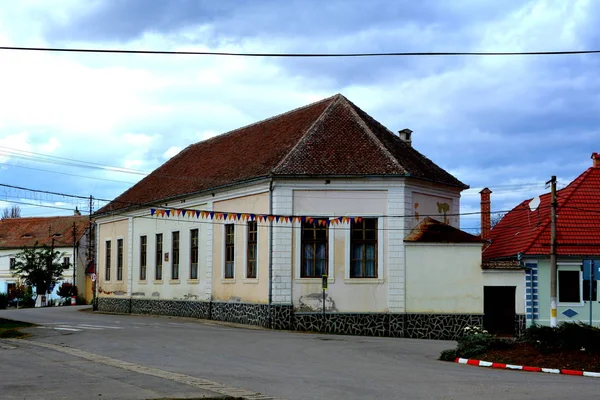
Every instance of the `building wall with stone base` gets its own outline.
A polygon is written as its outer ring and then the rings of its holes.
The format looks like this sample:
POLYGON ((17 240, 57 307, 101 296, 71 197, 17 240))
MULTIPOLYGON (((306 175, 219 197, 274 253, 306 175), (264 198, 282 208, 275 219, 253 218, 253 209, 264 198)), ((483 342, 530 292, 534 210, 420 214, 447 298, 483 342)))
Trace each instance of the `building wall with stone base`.
MULTIPOLYGON (((243 303, 223 302, 152 300, 100 297, 98 301, 98 309, 105 312, 178 316, 246 324, 281 330, 290 330, 350 335, 447 340, 453 340, 462 334, 466 326, 483 326, 483 314, 427 314, 405 313, 325 313, 294 313, 291 305, 271 305, 243 303)), ((523 318, 515 320, 515 328, 520 332, 523 328, 523 318)))

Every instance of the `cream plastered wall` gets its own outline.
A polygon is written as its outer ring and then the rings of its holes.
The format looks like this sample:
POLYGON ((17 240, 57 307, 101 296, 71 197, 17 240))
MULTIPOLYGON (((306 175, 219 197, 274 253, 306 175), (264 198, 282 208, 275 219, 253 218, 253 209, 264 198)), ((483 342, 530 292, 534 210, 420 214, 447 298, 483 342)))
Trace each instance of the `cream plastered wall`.
POLYGON ((485 270, 483 272, 483 286, 512 286, 516 287, 516 314, 525 314, 525 278, 524 271, 507 271, 485 270))
MULTIPOLYGON (((383 233, 387 223, 386 218, 380 218, 378 224, 380 231, 378 242, 378 260, 380 273, 376 279, 349 279, 349 223, 329 227, 329 249, 333 244, 333 252, 330 248, 328 259, 329 277, 325 310, 341 312, 387 312, 388 306, 386 278, 387 274, 386 237, 383 233)), ((387 191, 383 190, 362 191, 358 190, 293 190, 293 211, 295 215, 322 216, 353 216, 385 215, 387 207, 387 191)), ((322 309, 321 290, 321 279, 300 278, 300 224, 295 224, 292 237, 293 266, 292 271, 292 299, 295 309, 299 311, 317 311, 322 309)))
POLYGON ((129 218, 122 218, 111 221, 107 219, 106 222, 98 222, 98 244, 99 248, 97 249, 98 291, 99 296, 123 296, 127 295, 128 283, 128 250, 129 218), (117 281, 117 239, 123 239, 123 273, 122 280, 117 281), (105 275, 106 267, 106 243, 110 240, 111 244, 111 278, 108 282, 105 275))
POLYGON ((481 271, 481 244, 414 244, 406 243, 406 311, 424 313, 483 313, 483 275, 481 271))
MULTIPOLYGON (((140 298, 170 300, 210 300, 206 295, 205 290, 207 282, 206 277, 206 248, 205 244, 207 233, 210 228, 210 221, 196 218, 195 216, 182 216, 166 218, 162 217, 151 217, 147 216, 133 217, 132 258, 132 289, 131 294, 133 298, 140 298), (190 273, 191 257, 191 233, 192 229, 198 229, 198 279, 191 279, 190 273), (179 232, 179 279, 173 279, 172 271, 173 261, 173 232, 179 232), (155 279, 156 265, 156 234, 162 234, 163 239, 162 254, 162 280, 155 279), (147 251, 146 280, 141 280, 141 236, 147 236, 147 251), (164 258, 168 252, 168 259, 164 258)), ((207 209, 206 204, 192 206, 198 209, 207 209)))
MULTIPOLYGON (((252 303, 268 303, 269 267, 269 224, 258 222, 257 267, 257 279, 246 278, 247 228, 247 221, 215 221, 212 225, 213 233, 213 251, 212 294, 214 300, 221 301, 238 301, 252 303), (232 223, 235 227, 235 252, 234 279, 224 279, 225 231, 224 223, 232 223)), ((269 193, 262 193, 228 200, 213 202, 213 209, 217 212, 256 213, 268 214, 269 210, 269 193)))

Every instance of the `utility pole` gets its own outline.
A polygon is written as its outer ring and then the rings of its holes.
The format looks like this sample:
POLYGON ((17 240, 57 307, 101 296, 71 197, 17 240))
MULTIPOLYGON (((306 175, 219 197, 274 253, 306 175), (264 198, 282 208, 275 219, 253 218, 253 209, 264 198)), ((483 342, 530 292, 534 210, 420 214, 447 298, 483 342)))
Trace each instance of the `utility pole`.
POLYGON ((91 262, 94 267, 94 276, 95 278, 92 283, 92 300, 93 310, 97 312, 97 284, 98 274, 97 267, 96 263, 94 259, 94 252, 93 248, 94 242, 94 236, 92 233, 93 223, 92 225, 93 202, 93 198, 90 194, 89 201, 89 221, 87 242, 88 246, 87 245, 88 255, 87 253, 88 267, 91 262))
POLYGON ((551 290, 550 294, 551 300, 551 312, 550 327, 557 327, 557 267, 556 230, 556 216, 557 205, 556 184, 556 176, 552 176, 549 182, 551 185, 551 222, 550 265, 550 282, 551 290))
POLYGON ((73 222, 73 252, 73 264, 72 262, 73 268, 73 283, 71 289, 71 296, 72 298, 76 285, 76 268, 77 264, 76 245, 76 224, 77 223, 73 222))

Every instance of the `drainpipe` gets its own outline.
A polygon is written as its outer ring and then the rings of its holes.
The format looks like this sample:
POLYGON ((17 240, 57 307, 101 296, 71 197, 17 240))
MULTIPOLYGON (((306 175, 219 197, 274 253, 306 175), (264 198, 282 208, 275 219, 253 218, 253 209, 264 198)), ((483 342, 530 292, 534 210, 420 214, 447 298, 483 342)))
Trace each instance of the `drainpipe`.
MULTIPOLYGON (((272 315, 271 311, 272 297, 272 290, 273 256, 273 225, 272 220, 269 225, 269 264, 268 268, 269 272, 268 287, 268 320, 269 328, 273 327, 272 326, 272 315)), ((269 215, 271 215, 273 210, 273 188, 274 190, 273 178, 271 178, 269 185, 269 215)))

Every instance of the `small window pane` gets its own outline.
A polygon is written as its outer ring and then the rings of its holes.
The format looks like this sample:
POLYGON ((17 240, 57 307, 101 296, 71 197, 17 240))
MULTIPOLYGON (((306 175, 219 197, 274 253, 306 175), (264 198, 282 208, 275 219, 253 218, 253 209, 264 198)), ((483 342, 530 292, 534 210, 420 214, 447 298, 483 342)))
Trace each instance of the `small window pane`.
POLYGON ((576 303, 581 301, 580 294, 580 271, 570 271, 558 271, 558 281, 559 286, 558 288, 559 302, 572 302, 576 303))

